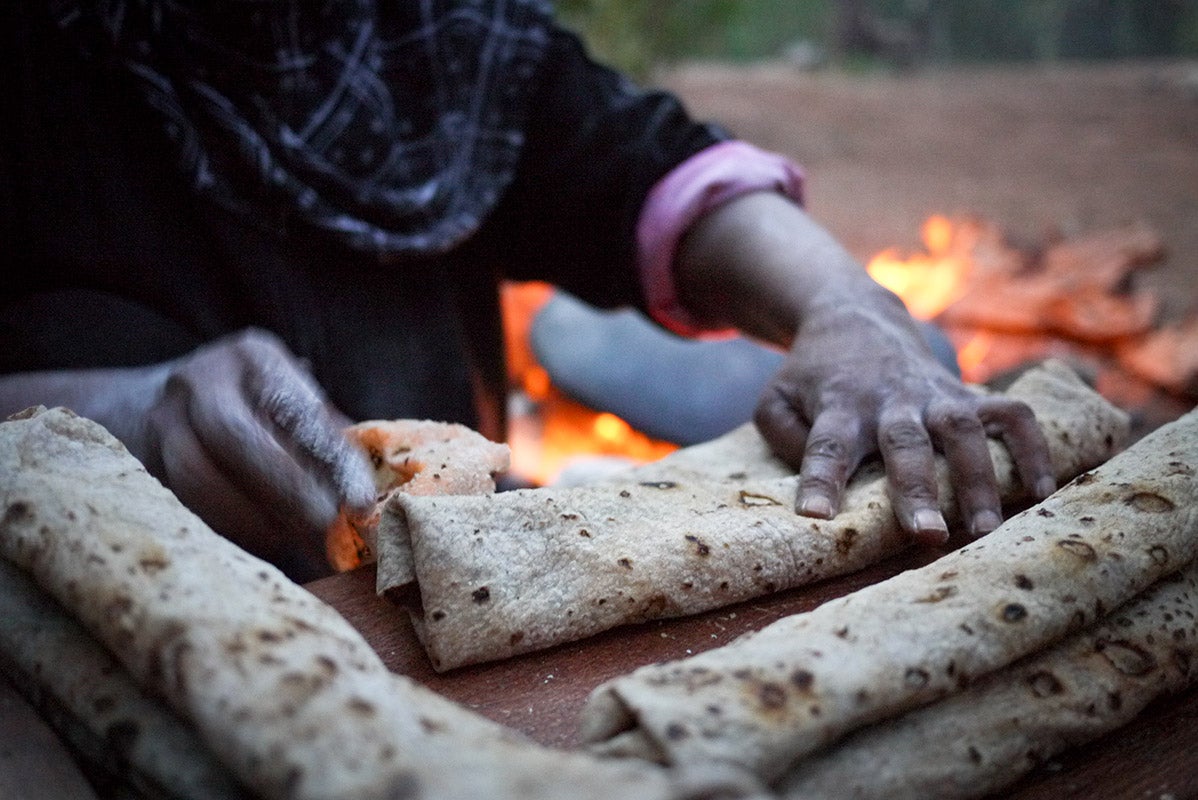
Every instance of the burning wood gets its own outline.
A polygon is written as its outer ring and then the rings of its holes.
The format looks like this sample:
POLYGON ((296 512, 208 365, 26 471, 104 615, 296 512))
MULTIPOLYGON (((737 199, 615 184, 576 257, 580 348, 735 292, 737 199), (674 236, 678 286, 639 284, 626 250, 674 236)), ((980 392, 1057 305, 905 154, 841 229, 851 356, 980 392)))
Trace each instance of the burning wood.
MULTIPOLYGON (((1049 247, 1039 259, 1030 260, 1013 250, 1011 256, 984 260, 992 268, 973 271, 959 298, 941 312, 939 319, 948 325, 973 327, 997 331, 1054 335, 1086 343, 1106 343, 1142 334, 1150 330, 1157 311, 1157 300, 1153 295, 1133 289, 1130 278, 1134 270, 1158 262, 1164 251, 1156 235, 1141 226, 1124 230, 1106 231, 1094 236, 1049 247)), ((977 246, 1011 248, 996 237, 985 237, 977 246)))
POLYGON ((1140 377, 1177 394, 1198 399, 1198 314, 1177 324, 1158 330, 1138 339, 1119 343, 1116 353, 1120 363, 1124 368, 1140 377))
POLYGON ((1012 246, 995 225, 975 219, 950 220, 933 216, 923 228, 924 251, 903 257, 887 250, 868 265, 872 277, 901 295, 914 315, 939 322, 954 340, 965 379, 981 383, 1004 371, 1047 357, 1062 357, 1089 365, 1098 383, 1122 394, 1114 399, 1126 401, 1161 390, 1185 399, 1198 399, 1198 317, 1164 329, 1157 329, 1158 297, 1134 285, 1136 272, 1159 263, 1166 254, 1160 237, 1143 223, 1100 231, 1031 251, 1012 246))

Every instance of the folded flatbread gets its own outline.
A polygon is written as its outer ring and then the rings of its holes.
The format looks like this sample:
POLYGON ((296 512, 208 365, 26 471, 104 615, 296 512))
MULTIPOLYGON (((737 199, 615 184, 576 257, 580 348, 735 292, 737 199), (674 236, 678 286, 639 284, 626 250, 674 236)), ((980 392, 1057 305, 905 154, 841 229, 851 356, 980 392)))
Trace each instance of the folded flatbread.
POLYGON ((187 800, 231 800, 251 797, 211 754, 185 722, 158 699, 141 690, 118 661, 53 600, 45 595, 22 570, 0 559, 0 670, 21 690, 85 760, 104 769, 114 780, 127 781, 142 797, 187 800))
POLYGON ((783 779, 779 794, 789 800, 836 797, 848 800, 954 800, 990 795, 1062 751, 1094 739, 1129 722, 1153 699, 1183 690, 1198 680, 1198 565, 1162 581, 1097 624, 989 676, 959 694, 854 733, 828 751, 803 762, 783 779))
POLYGON ((1154 432, 1092 472, 1086 472, 1045 501, 1008 520, 993 533, 922 568, 912 570, 747 635, 723 647, 679 662, 646 667, 596 688, 583 711, 583 736, 601 752, 633 754, 675 766, 726 760, 772 782, 803 758, 852 730, 944 696, 1087 625, 1198 556, 1198 410, 1154 432))
POLYGON ((645 763, 623 763, 545 749, 385 669, 379 658, 345 619, 273 568, 210 531, 100 426, 63 410, 31 410, 0 425, 0 554, 26 572, 119 660, 143 691, 163 699, 195 729, 201 741, 247 789, 265 798, 577 798, 702 796, 723 787, 731 797, 752 789, 716 773, 701 783, 675 783, 670 773, 645 763))
MULTIPOLYGON (((428 420, 397 419, 364 421, 348 427, 344 433, 368 458, 378 499, 370 511, 363 515, 340 512, 326 535, 326 547, 330 563, 341 571, 377 561, 377 530, 382 508, 392 493, 425 495, 490 493, 496 490, 495 476, 510 468, 510 450, 507 445, 491 441, 479 433, 461 424, 428 420)), ((387 563, 402 561, 404 553, 392 553, 387 563)))
MULTIPOLYGON (((849 485, 840 514, 831 522, 797 516, 792 508, 798 477, 773 457, 751 425, 710 443, 686 449, 602 485, 559 490, 536 489, 470 497, 392 497, 380 522, 380 590, 413 610, 413 622, 436 670, 512 655, 588 636, 625 623, 691 614, 857 570, 899 551, 910 543, 894 519, 880 468, 864 468, 849 485), (390 569, 388 549, 404 553, 403 569, 390 569)), ((1063 481, 1103 461, 1125 441, 1127 418, 1061 365, 1051 365, 1028 372, 1008 392, 1031 405, 1047 435, 1056 474, 1063 481)), ((1005 500, 1018 500, 1024 493, 1004 446, 992 441, 991 454, 1005 500)), ((940 487, 943 509, 952 518, 955 501, 941 462, 940 487)))

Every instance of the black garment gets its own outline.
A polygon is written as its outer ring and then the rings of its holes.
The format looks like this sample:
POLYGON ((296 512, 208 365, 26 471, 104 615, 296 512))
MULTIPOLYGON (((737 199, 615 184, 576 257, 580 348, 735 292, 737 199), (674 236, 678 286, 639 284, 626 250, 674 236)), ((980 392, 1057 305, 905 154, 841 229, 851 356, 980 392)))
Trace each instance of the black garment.
POLYGON ((516 173, 476 233, 447 252, 382 258, 375 247, 357 248, 301 215, 240 213, 193 191, 157 111, 147 108, 141 87, 103 57, 81 58, 76 42, 49 18, 18 10, 28 4, 5 4, 0 105, 6 120, 0 157, 0 210, 7 260, 18 272, 0 286, 0 371, 142 364, 168 359, 250 324, 271 329, 305 360, 337 405, 353 418, 424 416, 467 422, 497 436, 504 381, 496 286, 501 277, 550 280, 598 306, 639 305, 642 297, 633 263, 633 230, 645 193, 670 168, 724 135, 689 119, 674 96, 635 89, 621 76, 589 61, 575 36, 547 25, 545 52, 528 84, 528 107, 516 173), (486 399, 486 418, 478 418, 471 393, 486 399))
POLYGON ((172 142, 180 168, 194 190, 237 212, 266 218, 299 219, 359 249, 387 254, 444 252, 474 233, 511 180, 520 155, 533 77, 544 60, 552 8, 543 0, 384 2, 353 0, 329 3, 304 3, 293 0, 58 0, 54 7, 63 31, 106 67, 125 72, 172 142))

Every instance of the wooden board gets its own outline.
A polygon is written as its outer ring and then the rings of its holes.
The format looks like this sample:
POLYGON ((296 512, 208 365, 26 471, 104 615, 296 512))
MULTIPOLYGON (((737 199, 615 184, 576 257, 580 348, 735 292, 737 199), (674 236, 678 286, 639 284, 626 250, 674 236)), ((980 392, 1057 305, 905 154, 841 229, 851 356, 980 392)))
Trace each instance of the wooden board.
MULTIPOLYGON (((742 633, 762 627, 779 618, 814 608, 822 602, 931 561, 942 553, 932 550, 912 550, 888 562, 845 577, 688 618, 656 621, 618 629, 584 640, 494 663, 470 666, 440 674, 432 669, 404 612, 374 593, 375 568, 365 567, 308 584, 307 588, 339 610, 360 631, 393 671, 409 676, 461 704, 524 733, 547 746, 569 748, 577 745, 577 716, 589 692, 599 683, 648 663, 685 657, 723 644, 742 633)), ((1064 754, 1039 767, 1001 797, 1029 800, 1164 798, 1198 800, 1198 690, 1198 686, 1177 697, 1162 699, 1120 731, 1064 754)))

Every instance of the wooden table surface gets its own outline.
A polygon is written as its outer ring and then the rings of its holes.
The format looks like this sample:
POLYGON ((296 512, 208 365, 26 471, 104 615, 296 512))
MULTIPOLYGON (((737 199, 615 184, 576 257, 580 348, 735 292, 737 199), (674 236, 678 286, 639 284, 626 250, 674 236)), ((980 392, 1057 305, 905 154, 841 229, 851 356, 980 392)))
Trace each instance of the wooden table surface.
MULTIPOLYGON (((365 567, 308 584, 307 588, 339 610, 365 637, 392 671, 404 674, 475 711, 518 730, 544 745, 567 748, 577 745, 577 716, 590 690, 600 683, 647 663, 682 658, 726 643, 739 634, 760 628, 781 617, 808 610, 830 599, 928 562, 940 553, 912 550, 892 560, 853 575, 691 617, 625 627, 577 642, 493 663, 465 667, 439 674, 432 669, 403 611, 374 593, 374 567, 365 567)), ((1122 730, 1063 754, 1033 772, 1000 796, 1020 800, 1124 800, 1198 800, 1198 690, 1197 686, 1179 696, 1161 699, 1122 730)))

